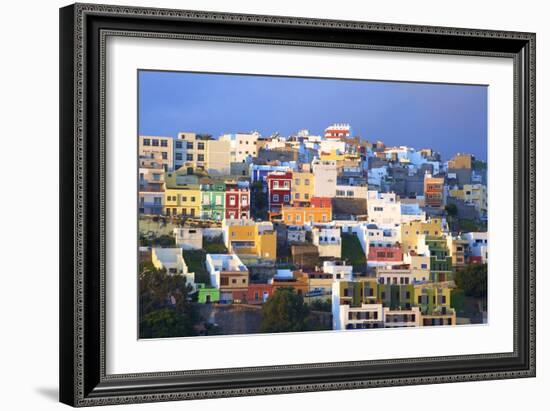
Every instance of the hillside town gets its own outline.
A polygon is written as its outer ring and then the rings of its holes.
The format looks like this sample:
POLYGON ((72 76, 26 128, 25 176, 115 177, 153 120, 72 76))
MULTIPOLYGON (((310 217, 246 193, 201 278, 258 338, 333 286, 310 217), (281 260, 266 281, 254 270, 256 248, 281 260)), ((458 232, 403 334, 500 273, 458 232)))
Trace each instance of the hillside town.
POLYGON ((487 322, 487 163, 466 152, 444 160, 434 149, 386 145, 381 141, 370 142, 352 132, 350 124, 331 124, 319 136, 302 129, 291 135, 262 136, 258 131, 217 136, 182 131, 175 136, 139 136, 139 213, 140 315, 144 330, 141 337, 173 336, 437 326, 482 323, 487 322), (157 312, 180 306, 178 313, 190 313, 180 331, 161 330, 162 316, 157 312))

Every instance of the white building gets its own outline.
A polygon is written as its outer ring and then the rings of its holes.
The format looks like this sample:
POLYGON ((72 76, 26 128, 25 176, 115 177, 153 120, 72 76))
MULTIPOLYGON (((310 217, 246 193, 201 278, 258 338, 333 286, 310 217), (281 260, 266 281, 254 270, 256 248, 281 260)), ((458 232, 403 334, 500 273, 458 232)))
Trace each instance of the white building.
POLYGON ((398 227, 401 223, 401 203, 398 201, 395 193, 383 193, 376 191, 370 191, 369 189, 367 197, 368 221, 375 224, 379 227, 384 228, 391 228, 398 227))
POLYGON ((185 250, 198 250, 203 248, 203 233, 202 228, 182 227, 184 228, 174 228, 173 232, 176 240, 176 245, 180 247, 185 250))
POLYGON ((401 231, 399 227, 391 228, 380 228, 375 224, 363 223, 355 226, 352 229, 359 241, 366 255, 368 255, 370 246, 385 247, 394 245, 400 241, 401 235, 401 231))
POLYGON ((333 330, 359 329, 380 328, 384 328, 384 312, 382 304, 362 304, 356 308, 346 304, 340 304, 339 285, 339 281, 334 281, 332 291, 332 306, 333 330))
POLYGON ((344 198, 367 199, 368 187, 359 185, 336 185, 336 197, 344 198))
POLYGON ((207 254, 206 259, 206 268, 210 276, 210 281, 212 286, 218 288, 222 286, 232 286, 229 284, 222 284, 221 278, 222 274, 241 273, 249 273, 247 268, 236 254, 207 254))
POLYGON ((182 255, 182 250, 179 248, 156 248, 152 248, 152 262, 155 268, 160 269, 165 269, 168 275, 182 275, 186 277, 186 282, 194 287, 195 282, 194 273, 189 273, 188 268, 182 255))
POLYGON ((471 232, 469 233, 464 233, 461 235, 462 239, 468 241, 468 256, 481 257, 482 263, 487 263, 488 259, 488 232, 471 232))
POLYGON ((306 240, 306 230, 304 226, 288 226, 287 231, 287 241, 290 243, 304 243, 306 240))
POLYGON ((314 176, 314 197, 327 197, 332 198, 336 196, 337 174, 337 168, 336 161, 332 160, 327 160, 323 161, 316 158, 312 163, 312 169, 314 176))
POLYGON ((339 228, 327 227, 316 227, 312 228, 313 244, 318 247, 319 255, 321 257, 328 257, 341 258, 341 232, 339 228))
POLYGON ((257 157, 258 153, 257 146, 257 142, 261 135, 257 132, 253 132, 249 133, 245 133, 227 134, 220 136, 219 141, 228 141, 230 144, 230 154, 231 162, 235 162, 244 163, 253 158, 257 157))
POLYGON ((408 310, 404 309, 400 310, 391 310, 390 307, 384 307, 384 328, 409 327, 416 327, 421 326, 421 313, 419 307, 412 307, 408 310))
POLYGON ((322 271, 327 274, 331 274, 333 276, 333 280, 342 280, 351 281, 353 276, 353 266, 347 265, 343 262, 339 261, 324 261, 323 264, 322 271))

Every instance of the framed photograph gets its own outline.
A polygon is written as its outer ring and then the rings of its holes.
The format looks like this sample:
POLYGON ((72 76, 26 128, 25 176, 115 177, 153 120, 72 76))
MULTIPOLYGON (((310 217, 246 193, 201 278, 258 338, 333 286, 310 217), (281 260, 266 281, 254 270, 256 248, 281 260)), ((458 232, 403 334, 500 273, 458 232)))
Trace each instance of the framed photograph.
POLYGON ((535 376, 535 34, 529 33, 82 4, 60 9, 61 266, 60 271, 60 401, 75 406, 82 406, 529 377, 535 376))

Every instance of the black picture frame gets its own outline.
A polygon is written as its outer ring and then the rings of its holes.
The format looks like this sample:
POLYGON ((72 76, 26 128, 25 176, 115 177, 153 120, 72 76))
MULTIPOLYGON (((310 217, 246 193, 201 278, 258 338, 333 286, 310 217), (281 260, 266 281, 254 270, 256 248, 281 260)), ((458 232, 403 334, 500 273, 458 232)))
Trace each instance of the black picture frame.
POLYGON ((535 34, 531 33, 298 18, 84 4, 75 4, 60 9, 60 366, 60 401, 73 406, 83 406, 313 391, 527 377, 535 377, 535 34), (104 56, 105 38, 110 35, 137 35, 147 37, 183 38, 187 36, 224 41, 366 49, 513 58, 514 64, 514 179, 513 183, 514 226, 514 352, 506 353, 396 360, 382 360, 300 365, 285 365, 202 371, 181 371, 108 376, 105 372, 105 305, 104 294, 106 221, 105 216, 104 56))

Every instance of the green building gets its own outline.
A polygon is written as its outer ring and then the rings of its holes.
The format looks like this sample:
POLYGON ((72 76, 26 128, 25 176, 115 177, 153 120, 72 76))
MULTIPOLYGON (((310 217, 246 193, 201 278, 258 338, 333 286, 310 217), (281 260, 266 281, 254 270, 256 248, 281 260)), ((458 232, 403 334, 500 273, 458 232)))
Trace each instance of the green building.
POLYGON ((201 193, 202 197, 201 212, 201 218, 215 220, 219 221, 223 219, 225 215, 225 193, 226 187, 224 182, 214 182, 213 183, 201 184, 201 193))
POLYGON ((430 281, 435 282, 441 282, 450 281, 453 279, 452 270, 452 257, 447 245, 446 239, 442 236, 427 236, 425 241, 430 251, 430 281))
POLYGON ((218 288, 207 286, 203 283, 196 283, 198 295, 198 302, 202 304, 219 302, 220 298, 220 291, 218 288))

